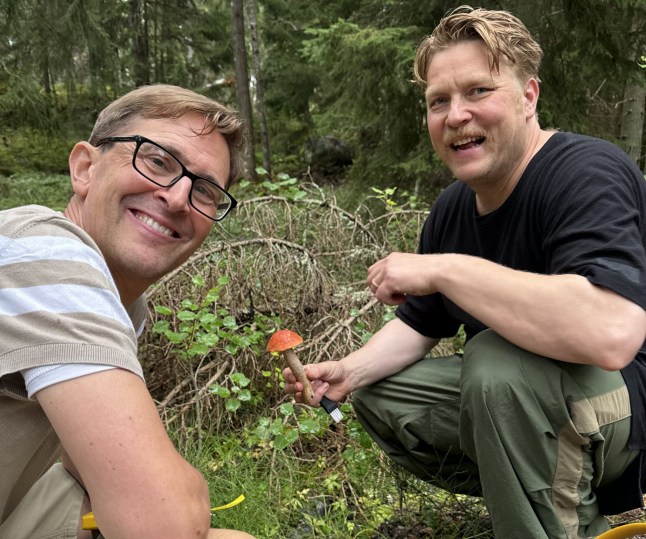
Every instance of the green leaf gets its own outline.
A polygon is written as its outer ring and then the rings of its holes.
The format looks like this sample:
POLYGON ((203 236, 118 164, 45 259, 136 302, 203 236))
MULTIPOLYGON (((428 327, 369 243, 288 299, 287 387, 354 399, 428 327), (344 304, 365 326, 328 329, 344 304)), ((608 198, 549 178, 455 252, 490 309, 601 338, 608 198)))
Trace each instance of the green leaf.
POLYGON ((168 316, 173 314, 172 310, 165 306, 158 305, 154 307, 155 312, 161 315, 163 315, 168 316))
POLYGON ((210 333, 200 336, 200 337, 199 341, 210 348, 211 348, 215 347, 219 341, 220 340, 218 335, 214 333, 210 333))
POLYGON ((280 405, 278 409, 280 414, 284 416, 292 415, 294 411, 294 405, 291 403, 284 403, 280 405))
POLYGON ((152 327, 152 331, 155 333, 162 333, 166 331, 170 326, 169 322, 164 320, 160 320, 155 323, 152 327))
POLYGON ((242 387, 246 387, 250 383, 250 379, 247 378, 244 373, 243 373, 235 372, 237 373, 233 373, 230 377, 233 382, 238 385, 242 387))
POLYGON ((187 354, 192 357, 192 356, 205 355, 209 353, 210 347, 202 343, 195 343, 187 350, 187 354))
POLYGON ((229 355, 233 355, 233 356, 237 355, 239 351, 239 347, 236 346, 232 344, 228 344, 225 346, 225 350, 229 355))
POLYGON ((213 288, 209 290, 209 291, 206 295, 203 303, 204 305, 205 306, 210 305, 217 301, 219 298, 219 290, 215 288, 213 288))
POLYGON ((237 411, 240 407, 241 406, 241 402, 236 398, 231 398, 226 400, 225 407, 228 411, 233 412, 237 411))
POLYGON ((252 395, 250 390, 246 389, 242 389, 238 394, 238 399, 243 402, 247 402, 252 400, 252 395))
POLYGON ((223 398, 227 398, 230 396, 230 392, 227 388, 217 385, 212 385, 210 388, 210 392, 213 394, 223 398))
POLYGON ((253 434, 261 440, 267 440, 271 437, 269 430, 266 426, 260 426, 256 427, 253 431, 253 434))
POLYGON ((177 313, 177 318, 182 321, 184 322, 189 321, 196 319, 196 315, 195 313, 190 311, 183 310, 177 313))
POLYGON ((289 440, 288 440, 287 436, 281 435, 279 435, 275 437, 274 442, 274 447, 279 450, 282 450, 288 447, 290 444, 289 440))
POLYGON ((229 315, 224 318, 223 323, 224 327, 226 327, 230 329, 234 329, 238 327, 236 322, 235 317, 229 315))
POLYGON ((208 312, 200 315, 199 318, 200 322, 204 325, 209 325, 214 323, 217 319, 216 315, 213 313, 208 312))
POLYGON ((168 330, 164 332, 164 336, 173 344, 179 344, 185 340, 188 336, 188 334, 184 332, 176 332, 168 330))
POLYGON ((276 419, 269 424, 269 429, 272 435, 276 436, 282 434, 284 429, 283 427, 282 420, 280 419, 276 419))
POLYGON ((198 305, 196 303, 189 299, 183 299, 181 302, 181 307, 186 310, 196 311, 198 309, 198 305))
POLYGON ((298 434, 296 430, 291 430, 282 435, 276 436, 274 443, 274 447, 281 450, 284 449, 295 442, 298 438, 298 434))
POLYGON ((311 419, 305 419, 299 423, 299 432, 307 434, 316 434, 320 432, 321 428, 318 422, 311 419))

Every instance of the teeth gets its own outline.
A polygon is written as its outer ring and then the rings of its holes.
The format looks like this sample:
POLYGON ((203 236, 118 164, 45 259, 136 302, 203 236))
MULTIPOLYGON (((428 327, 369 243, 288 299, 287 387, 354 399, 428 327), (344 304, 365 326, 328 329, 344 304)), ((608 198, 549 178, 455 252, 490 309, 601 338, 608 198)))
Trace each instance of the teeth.
POLYGON ((136 213, 136 218, 145 224, 149 226, 155 230, 164 234, 170 237, 174 236, 173 235, 173 231, 166 227, 165 227, 157 222, 149 216, 140 213, 136 213))
POLYGON ((481 137, 470 137, 462 139, 453 142, 452 145, 455 146, 459 146, 480 140, 481 137))

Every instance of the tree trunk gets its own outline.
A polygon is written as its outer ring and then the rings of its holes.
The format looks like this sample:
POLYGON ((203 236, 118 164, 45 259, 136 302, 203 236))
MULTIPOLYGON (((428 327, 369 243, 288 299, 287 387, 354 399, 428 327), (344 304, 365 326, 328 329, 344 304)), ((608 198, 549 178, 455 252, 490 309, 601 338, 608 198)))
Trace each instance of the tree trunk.
POLYGON ((240 109, 241 120, 245 123, 248 137, 248 141, 245 158, 245 173, 250 179, 257 180, 255 169, 253 115, 249 87, 249 81, 245 40, 244 23, 243 0, 232 0, 232 34, 234 57, 234 65, 236 81, 236 94, 240 109))
POLYGON ((253 68, 256 86, 255 100, 257 116, 258 116, 263 158, 263 166, 271 178, 271 165, 269 135, 268 131, 266 111, 264 99, 264 79, 262 75, 261 59, 260 54, 260 45, 256 7, 256 0, 246 0, 247 14, 251 31, 252 54, 253 68))
POLYGON ((644 126, 644 122, 646 98, 646 84, 641 81, 637 81, 629 80, 626 85, 622 109, 620 137, 624 144, 624 148, 633 160, 639 163, 642 156, 642 135, 644 126))
POLYGON ((134 31, 133 38, 133 42, 134 80, 136 86, 140 86, 150 83, 149 62, 149 49, 148 34, 146 12, 146 0, 130 0, 130 15, 131 27, 134 31))
MULTIPOLYGON (((628 52, 628 57, 638 72, 635 77, 629 77, 626 82, 623 99, 620 132, 620 138, 627 153, 638 165, 643 157, 642 148, 642 136, 644 129, 644 120, 646 101, 646 77, 644 77, 643 68, 639 62, 641 49, 639 42, 633 42, 628 52)), ((639 20, 635 18, 632 24, 632 32, 638 32, 639 20)), ((646 162, 643 168, 646 172, 646 162)))

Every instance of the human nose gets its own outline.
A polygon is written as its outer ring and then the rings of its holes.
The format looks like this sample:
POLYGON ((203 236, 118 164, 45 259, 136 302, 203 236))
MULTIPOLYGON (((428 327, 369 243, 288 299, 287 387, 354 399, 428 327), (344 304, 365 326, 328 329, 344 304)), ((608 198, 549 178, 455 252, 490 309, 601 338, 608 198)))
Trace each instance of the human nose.
POLYGON ((450 127, 456 127, 468 122, 471 119, 472 115, 467 105, 463 99, 455 97, 450 100, 446 122, 450 127))
POLYGON ((176 212, 187 211, 189 210, 189 198, 192 185, 192 181, 187 177, 183 177, 171 186, 158 189, 156 193, 156 196, 163 200, 167 206, 169 210, 176 212))

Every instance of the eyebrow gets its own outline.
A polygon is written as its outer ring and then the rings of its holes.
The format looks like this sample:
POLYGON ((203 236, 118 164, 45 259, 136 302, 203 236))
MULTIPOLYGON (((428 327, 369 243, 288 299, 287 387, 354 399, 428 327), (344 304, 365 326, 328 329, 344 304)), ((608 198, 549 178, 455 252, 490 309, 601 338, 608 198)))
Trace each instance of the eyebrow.
MULTIPOLYGON (((170 153, 182 163, 184 167, 188 169, 185 164, 187 157, 185 153, 180 149, 174 146, 163 145, 155 141, 157 144, 170 153)), ((217 178, 209 174, 204 175, 195 173, 192 169, 191 172, 199 177, 210 181, 220 186, 220 183, 217 178)), ((226 189, 226 179, 224 183, 226 189)))
MULTIPOLYGON (((487 77, 483 74, 476 73, 471 75, 460 84, 460 88, 467 87, 465 88, 487 87, 487 88, 497 86, 497 83, 492 76, 487 77)), ((423 96, 428 100, 429 96, 445 95, 446 93, 436 87, 434 87, 428 82, 423 96)))

